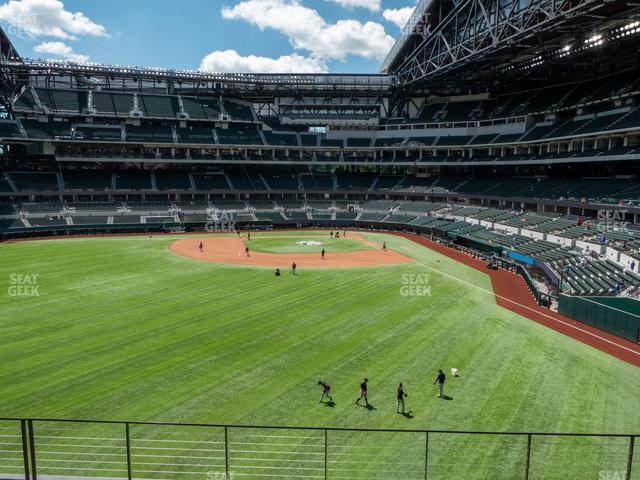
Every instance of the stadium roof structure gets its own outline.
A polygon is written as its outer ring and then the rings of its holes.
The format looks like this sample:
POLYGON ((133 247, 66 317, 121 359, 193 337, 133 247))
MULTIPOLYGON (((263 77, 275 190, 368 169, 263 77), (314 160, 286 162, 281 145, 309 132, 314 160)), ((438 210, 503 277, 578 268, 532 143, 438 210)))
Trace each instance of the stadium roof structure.
POLYGON ((512 85, 515 78, 535 82, 593 71, 594 67, 607 63, 608 68, 624 68, 625 63, 636 62, 638 23, 640 4, 624 0, 420 0, 410 19, 381 66, 381 71, 397 76, 400 84, 417 88, 427 86, 431 89, 445 87, 471 88, 475 86, 508 83, 512 85), (628 42, 633 42, 633 48, 629 48, 628 42), (562 69, 553 67, 562 63, 562 69))
POLYGON ((140 66, 99 64, 90 62, 82 63, 52 59, 30 59, 21 57, 4 31, 0 27, 0 70, 5 82, 13 75, 12 83, 18 85, 27 78, 37 78, 49 86, 53 84, 69 87, 77 86, 143 90, 175 85, 182 90, 205 91, 220 93, 227 91, 257 95, 263 94, 303 93, 311 91, 332 93, 369 92, 374 95, 390 90, 397 83, 395 77, 385 74, 301 74, 291 73, 283 74, 271 73, 267 74, 247 73, 220 73, 181 69, 168 69, 140 66))

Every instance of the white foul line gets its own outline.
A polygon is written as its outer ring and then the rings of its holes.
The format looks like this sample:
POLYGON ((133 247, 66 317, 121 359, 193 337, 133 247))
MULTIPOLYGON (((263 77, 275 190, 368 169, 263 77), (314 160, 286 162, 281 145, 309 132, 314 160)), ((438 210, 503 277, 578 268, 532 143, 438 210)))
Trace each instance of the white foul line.
MULTIPOLYGON (((472 287, 511 303, 554 321, 560 323, 610 344, 639 356, 640 356, 640 352, 636 351, 593 333, 539 311, 498 294, 494 292, 452 275, 425 264, 418 260, 414 260, 419 264, 440 274, 472 287)), ((402 246, 403 249, 410 250, 408 247, 402 246)), ((446 257, 449 258, 455 261, 452 257, 446 257)))

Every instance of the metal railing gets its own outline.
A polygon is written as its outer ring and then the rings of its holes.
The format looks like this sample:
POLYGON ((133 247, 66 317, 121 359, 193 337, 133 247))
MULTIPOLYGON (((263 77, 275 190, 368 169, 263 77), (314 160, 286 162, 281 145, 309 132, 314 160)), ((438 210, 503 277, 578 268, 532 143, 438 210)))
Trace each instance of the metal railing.
POLYGON ((0 418, 0 478, 16 480, 91 478, 172 480, 177 479, 291 478, 306 479, 386 479, 421 480, 489 478, 493 479, 608 478, 625 479, 640 478, 640 464, 636 450, 637 434, 612 434, 466 431, 432 430, 366 429, 202 424, 196 423, 136 422, 0 418))

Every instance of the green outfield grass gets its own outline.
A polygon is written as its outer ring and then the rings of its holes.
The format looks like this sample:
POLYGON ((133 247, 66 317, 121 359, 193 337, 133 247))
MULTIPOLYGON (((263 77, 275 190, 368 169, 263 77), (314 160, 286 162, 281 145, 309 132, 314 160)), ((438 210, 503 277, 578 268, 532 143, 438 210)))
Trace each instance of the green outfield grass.
POLYGON ((335 239, 326 234, 322 235, 296 235, 292 234, 275 236, 263 235, 252 235, 252 239, 246 243, 253 251, 272 253, 317 253, 324 249, 327 253, 334 252, 351 252, 361 250, 370 250, 374 248, 356 239, 346 238, 335 239), (320 245, 301 245, 296 242, 309 241, 320 242, 320 245))
MULTIPOLYGON (((366 236, 416 259, 416 263, 388 267, 301 270, 275 279, 270 269, 217 265, 176 256, 167 249, 176 236, 66 239, 0 245, 0 417, 115 419, 290 426, 640 433, 640 370, 497 306, 490 292, 490 280, 483 274, 404 239, 380 234, 366 236), (439 400, 432 382, 438 368, 456 367, 462 376, 448 380, 445 391, 452 399, 439 400), (402 380, 409 395, 407 403, 412 418, 395 414, 395 387, 402 380), (375 411, 354 406, 360 379, 370 378, 370 399, 375 411), (318 405, 318 378, 333 384, 335 406, 318 405), (12 297, 16 284, 28 285, 24 278, 35 280, 39 296, 12 297)), ((335 434, 332 478, 420 478, 424 439, 419 433, 408 437, 335 434), (363 459, 340 449, 358 445, 360 454, 373 456, 363 464, 340 463, 338 459, 363 459), (394 461, 407 470, 386 475, 378 460, 394 461)), ((432 436, 430 479, 515 478, 512 470, 521 468, 523 440, 432 436)), ((576 456, 552 439, 536 447, 531 478, 598 478, 598 471, 624 467, 627 450, 623 440, 591 441, 576 456)), ((96 475, 94 463, 76 463, 83 448, 72 441, 54 440, 61 435, 57 425, 42 426, 40 441, 67 445, 69 455, 39 462, 39 473, 96 475)), ((184 438, 168 429, 136 427, 135 434, 161 440, 183 438, 184 442, 207 446, 220 440, 221 432, 183 431, 184 438)), ((77 427, 87 438, 109 438, 123 434, 119 427, 77 427)), ((174 478, 174 475, 150 472, 166 468, 141 459, 136 471, 145 478, 174 478)), ((278 448, 258 445, 237 458, 262 458, 278 448)), ((8 454, 0 454, 0 473, 13 472, 8 454)), ((311 451, 324 440, 314 434, 307 440, 311 451)), ((281 461, 305 454, 298 446, 281 461)), ((285 470, 298 478, 315 478, 298 470, 285 470)), ((273 240, 252 235, 252 246, 273 240)), ((243 478, 265 478, 246 468, 243 478)), ((103 467, 107 458, 87 457, 103 467)), ((294 434, 272 444, 293 442, 294 434)), ((191 468, 171 463, 174 472, 191 468)), ((168 450, 141 450, 152 456, 168 450)), ((283 235, 284 247, 293 239, 283 235)))

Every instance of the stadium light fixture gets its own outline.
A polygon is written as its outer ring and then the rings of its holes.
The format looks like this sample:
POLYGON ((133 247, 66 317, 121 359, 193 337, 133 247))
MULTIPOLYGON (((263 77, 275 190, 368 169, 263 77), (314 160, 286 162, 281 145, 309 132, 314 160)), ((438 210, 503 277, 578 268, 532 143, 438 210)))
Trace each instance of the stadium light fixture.
POLYGON ((558 58, 564 58, 570 55, 571 55, 573 46, 569 45, 565 45, 565 46, 558 50, 557 53, 558 58))
POLYGON ((585 43, 586 48, 591 48, 595 47, 600 46, 604 43, 603 36, 602 34, 595 34, 590 37, 587 38, 584 43, 585 43))

